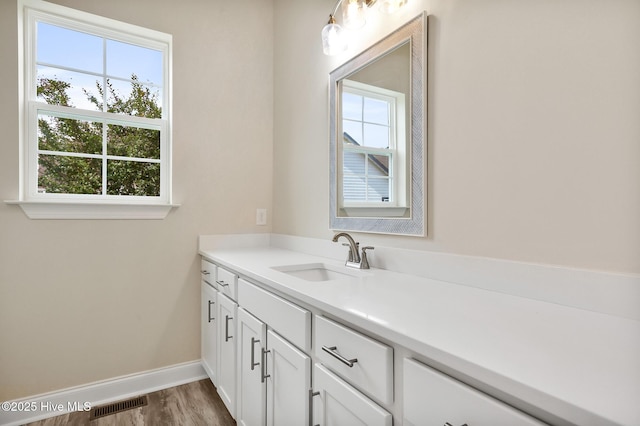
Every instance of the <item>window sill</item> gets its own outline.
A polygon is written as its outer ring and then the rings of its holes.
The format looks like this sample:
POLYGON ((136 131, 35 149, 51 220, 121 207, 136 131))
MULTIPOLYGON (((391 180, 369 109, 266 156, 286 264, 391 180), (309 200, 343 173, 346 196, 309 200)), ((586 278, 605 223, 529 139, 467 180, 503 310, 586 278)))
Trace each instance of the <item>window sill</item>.
POLYGON ((157 219, 164 219, 172 209, 180 206, 175 204, 123 204, 101 203, 65 202, 8 200, 4 203, 14 205, 19 205, 27 216, 31 219, 157 219))
POLYGON ((340 209, 339 217, 351 217, 374 218, 386 218, 390 217, 397 218, 409 218, 409 207, 395 207, 379 206, 375 207, 345 206, 340 209))

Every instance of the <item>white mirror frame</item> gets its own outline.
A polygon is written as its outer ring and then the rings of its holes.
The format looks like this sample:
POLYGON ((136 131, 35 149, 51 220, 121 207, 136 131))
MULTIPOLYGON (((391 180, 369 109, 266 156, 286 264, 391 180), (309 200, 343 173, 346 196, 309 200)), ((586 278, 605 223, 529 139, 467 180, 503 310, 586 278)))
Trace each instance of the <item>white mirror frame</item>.
POLYGON ((425 210, 426 192, 425 188, 426 140, 426 116, 425 112, 426 98, 426 15, 422 13, 383 39, 330 73, 329 101, 330 149, 330 229, 337 230, 417 236, 424 236, 426 223, 425 210), (339 82, 407 42, 410 43, 411 58, 410 143, 410 177, 411 191, 410 218, 392 217, 342 217, 338 215, 339 201, 338 178, 339 174, 337 169, 339 150, 338 120, 339 82))

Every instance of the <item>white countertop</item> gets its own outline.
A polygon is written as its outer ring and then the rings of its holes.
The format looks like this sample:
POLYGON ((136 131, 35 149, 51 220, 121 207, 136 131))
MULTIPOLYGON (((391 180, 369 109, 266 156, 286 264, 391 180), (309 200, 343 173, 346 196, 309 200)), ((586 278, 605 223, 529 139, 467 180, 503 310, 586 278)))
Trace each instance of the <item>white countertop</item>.
POLYGON ((362 272, 359 278, 319 282, 309 282, 272 269, 276 266, 319 262, 339 266, 343 263, 334 260, 271 247, 200 251, 203 256, 282 293, 372 332, 479 381, 568 422, 581 425, 640 425, 640 322, 633 320, 431 279, 377 269, 362 272))

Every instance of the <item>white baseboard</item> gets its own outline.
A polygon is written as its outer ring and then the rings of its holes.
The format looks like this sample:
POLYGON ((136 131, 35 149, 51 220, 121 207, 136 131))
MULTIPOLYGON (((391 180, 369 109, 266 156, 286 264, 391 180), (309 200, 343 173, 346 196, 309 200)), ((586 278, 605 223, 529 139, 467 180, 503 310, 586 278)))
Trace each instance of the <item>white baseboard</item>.
POLYGON ((19 425, 71 412, 76 407, 92 407, 152 392, 207 378, 200 361, 193 361, 115 378, 43 394, 4 403, 0 411, 0 425, 12 426, 19 425), (17 411, 10 411, 13 407, 17 411), (8 403, 9 407, 5 407, 8 403))

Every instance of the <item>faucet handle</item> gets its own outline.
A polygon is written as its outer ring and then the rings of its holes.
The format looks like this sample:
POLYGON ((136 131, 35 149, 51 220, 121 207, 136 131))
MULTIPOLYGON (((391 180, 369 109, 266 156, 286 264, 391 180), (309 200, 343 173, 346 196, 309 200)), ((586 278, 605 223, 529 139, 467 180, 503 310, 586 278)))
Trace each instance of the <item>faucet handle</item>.
POLYGON ((361 263, 361 269, 370 269, 369 265, 366 251, 369 250, 374 250, 374 247, 370 246, 366 246, 362 248, 361 263))
MULTIPOLYGON (((353 256, 351 252, 352 251, 349 251, 348 256, 347 262, 353 262, 353 256)), ((349 247, 351 246, 347 243, 342 243, 342 246, 349 247)))
MULTIPOLYGON (((357 261, 354 257, 352 252, 350 251, 349 250, 348 258, 347 262, 355 262, 357 261)), ((355 242, 355 248, 357 254, 359 247, 359 242, 355 242)), ((347 247, 351 247, 349 243, 342 243, 343 246, 347 247)))

